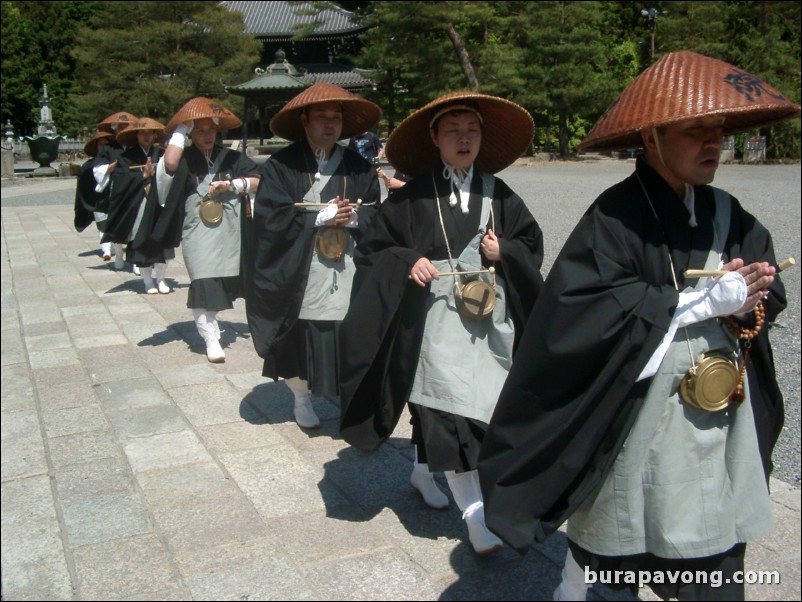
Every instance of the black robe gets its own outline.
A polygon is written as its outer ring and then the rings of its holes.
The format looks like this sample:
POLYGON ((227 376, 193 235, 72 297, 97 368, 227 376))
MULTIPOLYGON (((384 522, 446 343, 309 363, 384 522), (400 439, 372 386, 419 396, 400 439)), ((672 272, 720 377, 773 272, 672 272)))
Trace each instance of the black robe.
MULTIPOLYGON (((150 156, 154 167, 163 153, 162 149, 153 145, 147 154, 139 145, 129 147, 118 155, 116 167, 110 176, 109 193, 108 223, 102 241, 125 244, 129 241, 139 208, 146 191, 152 188, 152 178, 143 178, 143 171, 139 169, 130 169, 135 166, 144 165, 150 156)), ((148 265, 144 261, 140 261, 137 265, 148 265)), ((128 261, 133 261, 129 253, 128 261)))
MULTIPOLYGON (((81 232, 94 220, 94 212, 107 214, 109 210, 109 197, 110 190, 108 186, 100 193, 95 190, 97 184, 93 170, 95 166, 111 163, 117 159, 125 148, 113 141, 100 148, 95 156, 84 163, 79 170, 74 209, 74 225, 77 231, 81 232)), ((107 221, 97 225, 99 229, 105 230, 107 221)))
MULTIPOLYGON (((364 450, 374 450, 392 434, 412 390, 426 318, 425 306, 430 287, 421 287, 407 279, 412 267, 423 255, 432 260, 448 259, 448 254, 439 220, 431 172, 412 180, 385 200, 370 236, 357 247, 355 258, 357 269, 349 312, 341 325, 340 334, 343 350, 341 361, 341 434, 348 443, 364 450)), ((497 277, 505 282, 508 304, 514 322, 516 342, 543 283, 540 271, 543 255, 543 241, 540 227, 524 203, 502 180, 496 178, 492 206, 494 214, 496 235, 501 239, 501 261, 496 263, 497 277)), ((450 181, 436 177, 439 195, 445 221, 451 210, 448 204, 450 181)), ((472 202, 481 202, 482 179, 476 172, 472 180, 472 202)), ((464 234, 469 241, 479 229, 479 211, 472 211, 475 221, 466 225, 464 234)), ((456 256, 463 250, 455 246, 459 237, 457 228, 446 225, 449 241, 456 256)), ((442 173, 442 165, 435 172, 442 173)), ((491 265, 483 258, 486 267, 491 265)))
MULTIPOLYGON (((713 240, 714 197, 710 186, 695 186, 697 228, 688 226, 689 213, 672 188, 640 158, 636 167, 658 215, 659 226, 635 174, 604 192, 585 213, 559 254, 533 312, 483 442, 479 463, 487 526, 523 555, 535 541, 541 542, 551 535, 604 480, 628 434, 652 380, 635 381, 667 331, 679 299, 671 276, 668 255, 670 249, 680 290, 685 288, 684 270, 703 267, 713 240)), ((748 371, 759 444, 767 478, 770 470, 770 455, 783 423, 783 402, 776 380, 766 327, 753 342, 748 371)), ((776 265, 771 239, 767 230, 734 199, 724 261, 740 257, 746 262, 763 261, 776 265)), ((784 287, 777 278, 765 303, 767 321, 773 321, 786 304, 784 287)))
MULTIPOLYGON (((293 206, 301 201, 312 185, 318 164, 308 143, 304 140, 294 143, 272 156, 263 166, 263 179, 254 209, 253 260, 246 296, 247 317, 256 351, 265 361, 292 329, 300 313, 312 256, 317 212, 293 206)), ((358 210, 358 228, 349 230, 358 242, 375 216, 380 199, 380 190, 376 174, 372 166, 354 151, 343 147, 342 161, 320 194, 321 202, 327 202, 334 197, 349 198, 352 203, 362 199, 362 205, 358 210)))
POLYGON ((81 165, 77 179, 74 207, 74 226, 77 231, 81 232, 94 221, 94 213, 108 213, 109 193, 108 187, 102 192, 95 191, 97 183, 93 170, 95 166, 102 163, 95 157, 88 160, 81 165))

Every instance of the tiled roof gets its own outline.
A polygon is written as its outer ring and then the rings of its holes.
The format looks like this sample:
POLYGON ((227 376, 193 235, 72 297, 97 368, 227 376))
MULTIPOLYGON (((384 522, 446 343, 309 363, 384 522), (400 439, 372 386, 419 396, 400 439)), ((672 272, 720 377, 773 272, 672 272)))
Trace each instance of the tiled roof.
POLYGON ((326 72, 305 73, 301 79, 310 84, 321 82, 332 83, 346 89, 361 88, 373 85, 373 81, 364 77, 360 73, 353 71, 330 71, 326 72))
POLYGON ((261 74, 246 82, 226 88, 234 94, 242 96, 254 96, 258 97, 282 90, 300 90, 312 84, 322 82, 335 84, 346 89, 357 89, 372 86, 374 82, 358 71, 348 69, 336 64, 312 64, 304 66, 308 69, 303 75, 291 76, 284 73, 275 74, 267 73, 261 74))
POLYGON ((302 78, 292 76, 284 74, 277 75, 271 74, 262 74, 244 83, 233 86, 227 87, 228 90, 236 94, 241 93, 246 93, 250 91, 273 90, 296 90, 300 91, 310 84, 302 78))
MULTIPOLYGON (((261 39, 278 40, 289 40, 296 32, 292 25, 313 23, 316 18, 312 15, 295 15, 298 10, 310 7, 312 3, 303 3, 295 5, 282 1, 225 1, 221 3, 232 11, 243 12, 245 28, 244 32, 261 39)), ((308 38, 322 38, 357 33, 365 28, 353 22, 353 13, 333 6, 322 11, 317 15, 321 23, 308 38)))

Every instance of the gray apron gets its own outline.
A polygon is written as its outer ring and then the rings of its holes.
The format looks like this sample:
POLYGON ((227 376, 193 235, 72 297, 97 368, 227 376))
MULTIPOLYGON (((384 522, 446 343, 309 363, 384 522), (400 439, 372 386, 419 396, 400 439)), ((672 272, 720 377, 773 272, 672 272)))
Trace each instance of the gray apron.
MULTIPOLYGON (((680 383, 691 366, 691 358, 712 349, 738 354, 737 343, 719 319, 709 319, 678 331, 651 384, 643 405, 611 471, 597 492, 569 518, 567 532, 570 539, 587 550, 600 555, 617 556, 650 553, 663 558, 700 558, 724 552, 736 544, 759 538, 770 532, 773 526, 770 500, 759 452, 747 379, 744 383, 745 400, 717 413, 692 408, 682 401, 679 393, 680 383)), ((716 222, 717 240, 721 245, 726 239, 729 225, 730 201, 726 193, 716 190, 716 222)), ((719 249, 711 249, 704 269, 717 269, 721 253, 719 249)))
POLYGON ((206 177, 197 185, 197 191, 187 198, 185 204, 186 212, 183 227, 181 246, 186 267, 191 280, 206 278, 218 278, 238 276, 240 271, 240 255, 241 239, 240 222, 241 200, 239 195, 230 191, 215 195, 214 200, 223 204, 223 217, 219 223, 212 225, 205 224, 200 217, 201 200, 206 196, 214 174, 218 172, 228 149, 222 149, 206 177))
MULTIPOLYGON (((431 282, 431 289, 426 302, 426 320, 416 373, 409 402, 488 423, 511 365, 514 330, 512 319, 507 310, 503 281, 496 275, 496 302, 492 315, 476 322, 461 316, 456 306, 454 277, 444 276, 431 282)), ((462 252, 453 267, 459 271, 477 270, 481 266, 480 245, 491 212, 494 178, 482 173, 483 183, 483 200, 479 231, 462 252)), ((441 272, 454 271, 446 259, 431 262, 441 272)))
MULTIPOLYGON (((298 319, 311 320, 327 320, 342 321, 348 309, 355 270, 353 259, 355 241, 349 228, 344 228, 347 238, 347 246, 339 261, 322 257, 314 247, 309 268, 309 274, 298 319)), ((335 145, 332 155, 320 173, 320 179, 315 182, 302 199, 307 203, 321 203, 321 193, 343 159, 343 148, 339 145, 335 145)), ((313 206, 307 210, 317 212, 322 208, 313 206)))

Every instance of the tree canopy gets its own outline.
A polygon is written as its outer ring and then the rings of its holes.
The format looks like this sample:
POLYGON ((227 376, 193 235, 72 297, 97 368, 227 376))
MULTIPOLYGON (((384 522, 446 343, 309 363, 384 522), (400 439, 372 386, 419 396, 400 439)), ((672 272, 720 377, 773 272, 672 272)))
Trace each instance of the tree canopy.
MULTIPOLYGON (((231 12, 215 1, 181 1, 159 2, 158 10, 154 10, 152 2, 136 1, 122 3, 105 1, 90 25, 80 30, 80 39, 73 52, 77 64, 75 101, 77 110, 88 124, 116 111, 125 110, 136 115, 168 120, 180 106, 192 97, 203 96, 238 104, 241 99, 234 98, 226 99, 225 85, 239 83, 250 78, 259 56, 260 44, 251 36, 242 33, 244 27, 241 14, 231 12)), ((241 107, 231 107, 238 112, 241 107)))
POLYGON ((99 7, 99 2, 12 2, 2 1, 2 51, 0 55, 2 62, 2 121, 10 120, 17 134, 33 134, 39 119, 40 97, 45 83, 48 88, 48 95, 53 98, 50 104, 60 132, 72 133, 80 129, 81 125, 72 96, 75 84, 76 64, 70 53, 75 44, 79 29, 88 22, 99 7))
MULTIPOLYGON (((421 2, 407 1, 289 3, 308 13, 336 5, 356 12, 356 17, 367 25, 358 55, 340 58, 368 71, 376 86, 362 92, 384 108, 386 133, 413 111, 444 92, 467 89, 503 96, 526 107, 536 120, 535 147, 568 156, 602 112, 641 71, 668 51, 692 50, 733 63, 774 86, 794 102, 800 103, 800 39, 802 1, 593 1, 421 2)), ((166 120, 189 98, 200 95, 216 98, 240 113, 242 99, 225 95, 225 86, 248 80, 260 56, 261 45, 243 32, 242 18, 217 1, 117 2, 89 1, 38 2, 2 2, 2 118, 11 120, 17 133, 31 133, 36 125, 42 83, 47 83, 57 127, 65 134, 93 127, 101 117, 120 110, 166 120)), ((796 120, 770 128, 774 156, 800 158, 800 122, 796 120)))
MULTIPOLYGON (((353 63, 375 70, 378 85, 371 98, 385 108, 388 132, 402 118, 438 95, 457 89, 471 89, 503 96, 524 105, 535 117, 537 147, 566 156, 573 150, 601 113, 643 69, 669 51, 690 50, 728 61, 769 82, 794 102, 800 103, 800 2, 737 1, 645 2, 610 1, 412 2, 348 2, 371 28, 363 37, 364 47, 353 63), (458 35, 459 48, 448 30, 449 24, 458 35), (471 68, 463 67, 467 56, 471 68), (655 53, 651 56, 653 34, 655 53)), ((773 127, 772 152, 779 156, 799 158, 799 119, 773 127)))
POLYGON ((127 2, 3 2, 3 96, 2 103, 3 119, 11 119, 18 134, 32 132, 38 119, 38 101, 43 82, 47 84, 54 116, 59 132, 73 135, 91 128, 109 114, 124 110, 136 115, 168 120, 183 103, 195 96, 209 96, 240 110, 241 98, 226 98, 225 85, 240 83, 250 78, 257 63, 261 44, 245 33, 241 14, 230 12, 217 1, 181 1, 159 2, 127 2))

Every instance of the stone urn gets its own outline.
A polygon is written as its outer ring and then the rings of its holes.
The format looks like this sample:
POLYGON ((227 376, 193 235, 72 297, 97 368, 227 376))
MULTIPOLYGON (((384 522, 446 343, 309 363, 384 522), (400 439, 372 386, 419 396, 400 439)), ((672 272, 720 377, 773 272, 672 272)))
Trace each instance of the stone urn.
POLYGON ((64 138, 61 135, 49 136, 40 135, 35 137, 25 136, 23 138, 28 144, 32 160, 40 164, 40 166, 34 170, 32 175, 37 176, 57 176, 57 170, 49 165, 58 157, 58 152, 60 141, 64 138))

